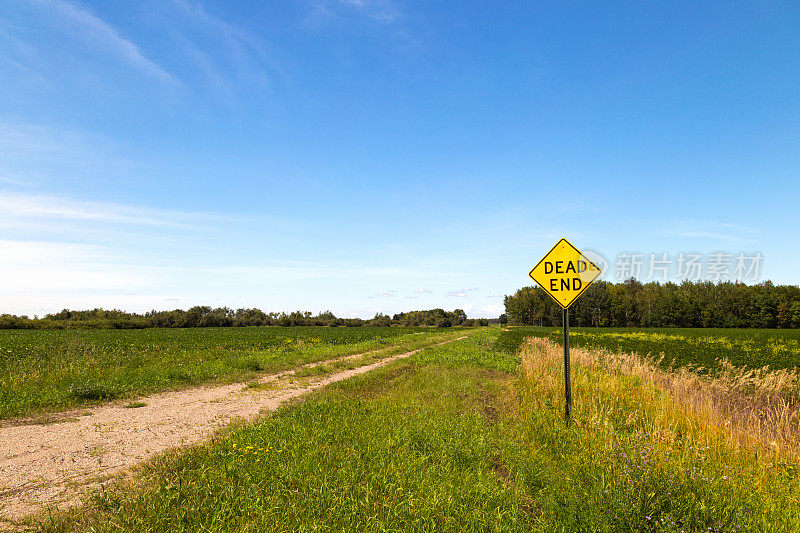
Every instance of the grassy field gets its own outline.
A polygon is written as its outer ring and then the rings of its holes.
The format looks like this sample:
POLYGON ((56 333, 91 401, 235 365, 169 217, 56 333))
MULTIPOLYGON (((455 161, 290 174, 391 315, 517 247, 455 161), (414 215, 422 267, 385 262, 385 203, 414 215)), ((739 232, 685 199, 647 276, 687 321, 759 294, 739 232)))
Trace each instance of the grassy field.
POLYGON ((425 350, 366 375, 328 387, 253 424, 229 429, 205 445, 171 453, 145 466, 139 476, 99 493, 92 503, 77 513, 43 515, 37 525, 44 531, 684 531, 797 531, 800 527, 798 462, 790 456, 733 446, 717 422, 682 411, 667 393, 638 376, 574 364, 575 423, 567 429, 564 423, 559 346, 543 340, 527 345, 521 354, 495 329, 484 329, 463 340, 425 350))
MULTIPOLYGON (((769 330, 749 329, 691 329, 669 328, 570 328, 570 345, 580 347, 603 348, 615 353, 632 353, 655 356, 665 355, 661 365, 672 367, 691 367, 695 369, 712 370, 719 368, 721 360, 726 359, 735 366, 746 366, 750 368, 793 369, 800 367, 800 329, 769 330)), ((562 330, 558 328, 516 327, 498 339, 498 345, 512 349, 520 344, 525 337, 532 336, 547 338, 558 343, 562 342, 562 330)))
POLYGON ((0 419, 34 413, 49 409, 73 407, 116 398, 128 398, 147 393, 193 385, 210 381, 227 381, 247 379, 257 373, 284 370, 304 363, 373 350, 386 349, 388 354, 414 349, 440 339, 459 335, 459 330, 392 327, 333 328, 317 327, 290 328, 272 327, 214 328, 115 330, 0 330, 0 419))

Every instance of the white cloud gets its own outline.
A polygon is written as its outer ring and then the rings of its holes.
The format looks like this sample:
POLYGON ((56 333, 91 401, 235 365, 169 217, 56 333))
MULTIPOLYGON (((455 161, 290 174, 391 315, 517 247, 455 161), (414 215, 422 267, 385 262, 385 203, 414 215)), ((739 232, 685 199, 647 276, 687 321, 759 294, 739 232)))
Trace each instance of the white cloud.
POLYGON ((415 290, 415 293, 420 294, 433 294, 433 291, 429 289, 425 288, 419 288, 415 290))
POLYGON ((84 159, 89 152, 97 156, 98 147, 104 152, 111 149, 106 140, 69 130, 58 130, 50 127, 39 125, 5 121, 0 123, 0 151, 6 155, 25 156, 34 156, 39 160, 43 158, 52 159, 62 162, 73 162, 84 159), (102 143, 102 147, 97 146, 102 143))
POLYGON ((688 230, 686 231, 680 231, 677 235, 684 238, 703 238, 719 240, 732 241, 736 241, 740 239, 735 236, 716 232, 700 231, 696 231, 688 230))
POLYGON ((3 257, 3 266, 14 265, 18 267, 40 265, 44 263, 73 262, 84 261, 88 258, 97 259, 107 259, 103 249, 97 246, 60 242, 24 241, 0 240, 0 257, 3 257))
POLYGON ((469 292, 476 291, 479 289, 468 287, 463 289, 447 291, 446 296, 451 297, 466 297, 469 292))
POLYGON ((396 25, 402 18, 401 13, 395 3, 389 0, 312 0, 309 21, 313 24, 317 24, 343 21, 347 19, 360 17, 383 26, 389 26, 396 25))
POLYGON ((133 225, 187 228, 204 221, 219 221, 231 219, 219 215, 155 209, 131 206, 116 203, 79 200, 64 197, 18 193, 0 191, 0 227, 25 227, 26 221, 35 226, 37 221, 53 222, 57 220, 66 221, 86 221, 98 223, 113 223, 133 225))
MULTIPOLYGON (((383 279, 397 274, 377 269, 299 265, 246 267, 228 266, 200 266, 193 264, 155 264, 146 251, 132 251, 102 246, 61 242, 0 240, 0 292, 3 296, 1 312, 32 314, 54 311, 65 307, 80 308, 108 307, 143 311, 177 302, 185 306, 221 301, 228 305, 258 306, 266 308, 277 304, 286 311, 299 304, 297 288, 312 285, 324 291, 329 279, 335 280, 336 285, 355 283, 367 276, 383 279), (278 304, 264 294, 281 290, 283 301, 278 304), (248 294, 248 300, 236 295, 248 294)), ((397 292, 393 291, 379 291, 373 298, 394 298, 397 292)), ((306 299, 306 306, 315 305, 316 299, 306 299)))
POLYGON ((178 8, 164 13, 164 24, 170 26, 171 34, 179 47, 187 56, 206 76, 211 83, 229 93, 233 93, 242 86, 254 85, 264 90, 269 81, 267 65, 272 73, 279 71, 275 62, 271 60, 267 44, 259 38, 211 13, 199 3, 188 0, 172 0, 169 5, 178 8))
POLYGON ((56 19, 58 30, 62 32, 67 31, 72 39, 85 42, 90 45, 92 49, 108 51, 126 63, 142 72, 163 82, 176 83, 175 78, 150 59, 146 58, 137 45, 121 36, 116 29, 82 6, 77 3, 60 0, 32 0, 33 4, 40 6, 46 11, 47 15, 56 19))
POLYGON ((663 233, 669 236, 676 236, 682 238, 686 238, 709 239, 721 241, 732 242, 750 241, 754 236, 756 232, 753 228, 736 224, 727 223, 703 220, 682 219, 668 223, 667 228, 663 233))
MULTIPOLYGON (((106 136, 68 128, 59 128, 38 124, 0 120, 0 181, 12 186, 19 185, 30 187, 56 183, 62 186, 76 182, 84 185, 93 181, 106 180, 108 175, 114 175, 122 179, 130 175, 130 171, 137 166, 120 145, 106 136)), ((0 194, 8 194, 4 190, 0 194)))
POLYGON ((477 309, 476 313, 482 317, 480 318, 491 318, 496 317, 505 312, 504 306, 499 304, 492 304, 490 305, 484 306, 477 309))
POLYGON ((4 257, 0 269, 0 292, 7 295, 12 294, 28 295, 32 293, 45 293, 49 291, 116 290, 127 290, 152 284, 155 279, 150 272, 130 266, 114 264, 115 258, 109 250, 96 246, 60 242, 16 241, 1 240, 0 245, 0 257, 4 257))
POLYGON ((387 0, 339 0, 339 4, 357 11, 377 21, 385 23, 391 23, 396 21, 398 17, 398 11, 394 3, 387 0))
POLYGON ((15 186, 26 185, 30 183, 30 179, 18 173, 0 170, 0 182, 10 185, 15 186))
POLYGON ((463 291, 457 290, 453 290, 455 291, 450 291, 446 293, 446 296, 451 297, 466 297, 467 293, 463 291))
POLYGON ((380 291, 374 296, 378 297, 389 298, 394 298, 396 295, 396 291, 392 290, 388 291, 380 291))
POLYGON ((0 269, 0 291, 6 294, 27 294, 33 291, 39 293, 65 291, 98 291, 109 290, 116 291, 152 285, 154 280, 144 275, 129 270, 124 273, 114 269, 104 269, 89 266, 82 268, 65 268, 59 265, 55 265, 51 268, 26 268, 22 269, 6 268, 0 269))
MULTIPOLYGON (((215 268, 214 272, 248 282, 261 283, 278 280, 285 281, 298 281, 316 279, 339 278, 361 279, 366 276, 383 277, 396 276, 405 273, 400 270, 376 268, 351 268, 344 266, 315 266, 311 264, 298 263, 292 265, 278 266, 232 266, 215 268)), ((368 298, 381 297, 396 297, 396 291, 391 291, 380 291, 368 298)))

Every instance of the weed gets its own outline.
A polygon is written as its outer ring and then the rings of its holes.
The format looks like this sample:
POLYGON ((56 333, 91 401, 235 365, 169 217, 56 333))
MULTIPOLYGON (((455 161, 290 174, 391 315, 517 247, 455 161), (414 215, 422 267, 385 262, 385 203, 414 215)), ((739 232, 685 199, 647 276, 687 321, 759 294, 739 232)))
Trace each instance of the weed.
POLYGON ((117 394, 114 390, 105 384, 86 382, 72 383, 68 390, 71 397, 77 400, 86 401, 90 401, 109 400, 115 398, 117 394))

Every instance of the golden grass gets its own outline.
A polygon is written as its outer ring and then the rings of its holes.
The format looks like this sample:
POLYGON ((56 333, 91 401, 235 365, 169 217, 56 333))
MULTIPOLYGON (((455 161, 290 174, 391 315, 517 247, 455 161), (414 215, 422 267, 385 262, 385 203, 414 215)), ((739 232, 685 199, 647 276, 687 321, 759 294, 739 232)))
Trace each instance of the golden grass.
MULTIPOLYGON (((622 403, 639 402, 647 405, 658 424, 653 432, 665 434, 687 431, 686 423, 696 428, 697 423, 707 427, 700 433, 717 434, 717 428, 731 444, 738 446, 755 446, 775 454, 786 454, 800 459, 800 381, 795 371, 738 368, 723 360, 721 370, 711 375, 704 375, 690 369, 666 370, 659 366, 659 360, 632 354, 617 354, 601 349, 572 348, 570 352, 573 366, 573 396, 576 406, 582 403, 582 415, 589 418, 582 423, 604 419, 601 413, 620 406, 598 404, 601 395, 591 395, 599 387, 616 387, 610 393, 622 403), (663 393, 660 398, 626 398, 625 378, 638 379, 653 385, 663 393), (610 379, 608 384, 589 383, 597 380, 597 374, 587 373, 581 369, 602 370, 623 379, 610 379)), ((563 348, 549 340, 531 337, 521 349, 523 378, 540 392, 549 390, 553 394, 563 394, 563 348)))

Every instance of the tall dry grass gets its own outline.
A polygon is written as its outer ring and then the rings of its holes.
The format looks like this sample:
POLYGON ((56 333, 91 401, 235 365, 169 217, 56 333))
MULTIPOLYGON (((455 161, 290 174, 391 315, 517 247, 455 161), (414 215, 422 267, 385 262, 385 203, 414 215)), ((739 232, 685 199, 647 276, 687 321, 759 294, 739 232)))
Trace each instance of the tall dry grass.
MULTIPOLYGON (((619 354, 600 349, 572 348, 571 353, 575 402, 598 403, 598 397, 589 397, 590 390, 601 386, 617 388, 608 392, 621 399, 636 403, 638 398, 621 398, 628 393, 623 381, 613 380, 614 384, 589 383, 593 378, 582 372, 582 368, 605 371, 623 378, 635 378, 651 384, 666 393, 655 409, 661 432, 667 432, 681 424, 680 419, 686 415, 720 429, 731 443, 738 446, 757 446, 763 450, 779 454, 786 453, 800 459, 800 379, 795 371, 739 368, 723 360, 721 370, 712 374, 699 374, 696 370, 683 368, 671 371, 659 366, 659 359, 643 357, 635 354, 619 354), (582 383, 587 390, 581 390, 582 383)), ((548 389, 554 394, 563 389, 563 348, 547 339, 530 338, 521 349, 523 377, 539 389, 548 389)), ((583 416, 593 417, 592 413, 615 408, 607 405, 593 405, 583 416)), ((653 401, 647 401, 651 409, 653 401)))

